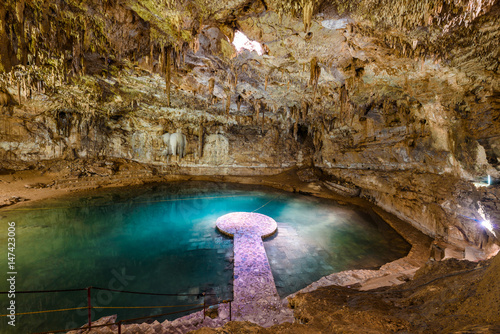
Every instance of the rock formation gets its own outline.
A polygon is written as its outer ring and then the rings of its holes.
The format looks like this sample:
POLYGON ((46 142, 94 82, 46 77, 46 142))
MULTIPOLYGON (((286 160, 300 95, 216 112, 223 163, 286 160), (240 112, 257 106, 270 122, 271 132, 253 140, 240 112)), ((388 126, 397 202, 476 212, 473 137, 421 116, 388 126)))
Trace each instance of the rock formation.
POLYGON ((437 240, 465 249, 472 246, 490 255, 498 250, 499 189, 500 165, 500 3, 494 0, 348 1, 297 0, 233 1, 169 0, 78 0, 24 1, 4 0, 0 8, 0 115, 0 170, 41 169, 56 162, 121 161, 136 163, 155 173, 202 175, 273 175, 293 167, 310 168, 321 172, 317 182, 327 181, 331 189, 353 189, 352 194, 388 211, 437 240), (237 51, 232 44, 236 29, 262 45, 263 54, 248 50, 237 51), (185 146, 169 145, 177 129, 182 129, 185 146), (479 224, 485 219, 494 222, 492 232, 479 224), (168 159, 169 154, 180 155, 181 159, 168 159), (485 188, 487 178, 489 174, 493 184, 485 188))

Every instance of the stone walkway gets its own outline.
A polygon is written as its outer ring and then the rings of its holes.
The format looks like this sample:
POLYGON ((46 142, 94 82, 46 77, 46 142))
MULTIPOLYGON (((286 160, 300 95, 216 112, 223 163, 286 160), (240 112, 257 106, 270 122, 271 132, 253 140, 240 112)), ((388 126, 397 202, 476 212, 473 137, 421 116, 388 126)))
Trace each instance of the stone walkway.
MULTIPOLYGON (((135 334, 139 333, 154 334, 183 334, 204 327, 214 328, 223 326, 231 319, 235 321, 249 321, 264 327, 268 327, 285 322, 293 322, 293 310, 286 306, 286 300, 282 301, 278 294, 263 243, 263 238, 273 235, 277 230, 277 224, 271 217, 256 213, 237 212, 224 215, 217 220, 216 225, 219 232, 234 238, 234 292, 230 318, 229 304, 219 304, 216 317, 212 319, 201 311, 170 321, 136 324, 126 324, 122 326, 122 334, 135 334)), ((109 327, 100 327, 84 332, 88 334, 109 334, 116 333, 117 325, 109 327)), ((108 317, 104 317, 92 323, 94 326, 103 324, 116 322, 116 315, 108 317)), ((76 334, 83 334, 84 330, 78 330, 67 333, 76 334)))
POLYGON ((262 239, 272 235, 277 231, 277 224, 272 218, 258 213, 236 212, 221 216, 216 223, 217 229, 222 233, 234 238, 234 292, 232 310, 233 320, 250 321, 266 327, 286 321, 294 321, 291 310, 283 306, 277 291, 262 239))

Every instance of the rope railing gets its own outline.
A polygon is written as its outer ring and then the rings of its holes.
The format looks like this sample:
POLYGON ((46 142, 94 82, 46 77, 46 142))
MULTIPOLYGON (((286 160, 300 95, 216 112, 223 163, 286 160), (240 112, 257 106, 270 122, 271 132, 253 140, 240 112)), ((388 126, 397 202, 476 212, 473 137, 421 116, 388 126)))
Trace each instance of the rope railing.
MULTIPOLYGON (((231 304, 232 300, 224 300, 219 303, 215 304, 207 305, 204 304, 202 308, 200 305, 200 307, 188 309, 160 314, 128 319, 120 320, 120 321, 108 324, 96 325, 88 325, 80 327, 69 329, 59 330, 55 330, 44 332, 38 332, 32 334, 45 334, 66 332, 70 331, 79 330, 89 330, 93 328, 98 328, 111 326, 118 325, 118 334, 121 334, 121 325, 125 323, 132 322, 140 320, 155 318, 169 315, 187 312, 199 310, 203 309, 205 311, 206 308, 211 306, 218 305, 222 303, 229 303, 229 309, 230 309, 229 313, 230 321, 232 320, 231 311, 231 304)), ((205 312, 204 317, 205 319, 205 312)))
MULTIPOLYGON (((217 294, 203 292, 198 294, 182 293, 158 293, 150 292, 130 291, 96 287, 92 287, 70 289, 48 290, 39 290, 17 291, 15 292, 20 294, 39 293, 53 293, 62 292, 87 291, 87 306, 79 307, 50 310, 44 310, 11 314, 0 314, 0 317, 37 314, 59 312, 88 309, 88 325, 80 328, 60 330, 40 333, 35 334, 56 333, 77 330, 91 329, 94 327, 101 327, 114 325, 118 325, 119 330, 118 333, 121 333, 121 323, 150 318, 158 317, 173 314, 186 312, 204 309, 204 319, 206 314, 206 308, 214 305, 218 305, 221 303, 229 303, 229 318, 232 319, 231 304, 232 300, 224 300, 218 303, 206 305, 205 296, 214 296, 217 294), (91 289, 132 294, 164 296, 193 296, 197 298, 203 297, 203 304, 194 304, 158 306, 92 306, 91 301, 91 289), (158 308, 156 309, 179 307, 189 307, 191 306, 200 306, 198 307, 185 310, 153 315, 137 318, 122 320, 116 323, 103 325, 96 325, 92 326, 91 313, 91 309, 145 309, 158 308)), ((1 291, 0 294, 5 294, 10 293, 7 291, 1 291)))
POLYGON ((280 196, 279 194, 275 196, 268 201, 267 202, 256 209, 251 212, 254 213, 258 211, 266 206, 277 199, 277 198, 281 198, 281 194, 280 196))
MULTIPOLYGON (((71 289, 53 290, 35 290, 21 291, 17 291, 16 289, 16 294, 31 293, 43 293, 62 292, 67 292, 80 291, 87 290, 87 288, 74 288, 76 289, 71 289)), ((10 292, 8 291, 0 291, 0 294, 7 294, 10 292)))
POLYGON ((107 324, 100 325, 96 325, 92 326, 91 324, 85 326, 69 329, 59 330, 55 330, 44 332, 32 333, 35 334, 42 334, 59 333, 77 330, 89 330, 95 328, 106 327, 116 325, 118 326, 118 333, 121 334, 121 327, 122 323, 131 322, 139 320, 147 319, 165 316, 175 314, 193 311, 200 310, 204 307, 199 307, 197 308, 193 308, 179 311, 164 313, 160 314, 128 319, 118 321, 118 322, 107 324))
MULTIPOLYGON (((197 306, 201 306, 204 304, 188 304, 184 305, 177 305, 159 306, 161 305, 155 306, 92 306, 91 309, 138 309, 161 308, 169 308, 180 307, 197 306)), ((44 310, 38 311, 26 312, 11 314, 1 314, 0 317, 13 316, 24 315, 37 314, 57 312, 70 311, 74 310, 87 309, 89 306, 83 306, 81 307, 69 308, 50 310, 44 310)), ((216 305, 218 304, 213 304, 216 305)))
POLYGON ((0 317, 12 316, 25 315, 36 314, 47 313, 56 312, 69 311, 74 310, 87 309, 87 306, 82 306, 84 307, 69 308, 52 310, 48 310, 36 311, 19 313, 11 314, 4 314, 0 315, 0 317))
MULTIPOLYGON (((97 287, 92 287, 92 289, 109 291, 113 292, 117 292, 133 294, 151 295, 166 296, 192 296, 201 297, 202 294, 198 293, 198 294, 178 293, 174 294, 164 293, 156 293, 144 292, 130 291, 113 289, 97 287)), ((203 294, 207 296, 210 295, 216 295, 214 294, 205 293, 203 294)))
MULTIPOLYGON (((200 293, 196 294, 182 293, 164 293, 144 292, 132 291, 113 289, 97 287, 91 286, 92 287, 79 288, 69 289, 47 290, 35 290, 17 291, 16 289, 16 294, 29 293, 45 293, 66 292, 70 292, 88 290, 89 288, 99 290, 103 290, 107 291, 124 293, 137 294, 149 295, 168 296, 193 296, 200 297, 204 294, 206 296, 213 295, 217 295, 212 293, 200 293)), ((0 294, 6 294, 11 293, 8 291, 0 291, 0 294)))

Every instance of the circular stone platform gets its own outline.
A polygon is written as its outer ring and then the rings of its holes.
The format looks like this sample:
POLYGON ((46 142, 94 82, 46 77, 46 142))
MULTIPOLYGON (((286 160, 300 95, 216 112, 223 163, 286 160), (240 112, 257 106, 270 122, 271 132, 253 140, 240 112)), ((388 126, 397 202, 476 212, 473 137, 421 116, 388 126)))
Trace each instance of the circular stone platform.
POLYGON ((241 234, 245 234, 258 235, 264 238, 271 236, 277 231, 277 224, 275 220, 265 215, 257 213, 241 212, 233 212, 220 217, 217 219, 216 224, 217 229, 222 233, 233 238, 236 233, 241 234))

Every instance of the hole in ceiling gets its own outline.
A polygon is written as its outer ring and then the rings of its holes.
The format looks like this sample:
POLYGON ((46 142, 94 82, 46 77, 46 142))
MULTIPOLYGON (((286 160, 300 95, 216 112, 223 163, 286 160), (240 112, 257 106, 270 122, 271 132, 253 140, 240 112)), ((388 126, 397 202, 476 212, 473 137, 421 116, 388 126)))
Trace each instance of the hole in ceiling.
POLYGON ((239 54, 243 50, 256 51, 259 55, 263 55, 263 50, 262 46, 259 42, 255 41, 249 40, 247 36, 240 31, 236 30, 234 36, 233 44, 239 54))

